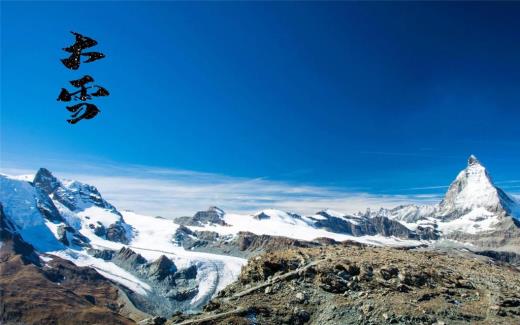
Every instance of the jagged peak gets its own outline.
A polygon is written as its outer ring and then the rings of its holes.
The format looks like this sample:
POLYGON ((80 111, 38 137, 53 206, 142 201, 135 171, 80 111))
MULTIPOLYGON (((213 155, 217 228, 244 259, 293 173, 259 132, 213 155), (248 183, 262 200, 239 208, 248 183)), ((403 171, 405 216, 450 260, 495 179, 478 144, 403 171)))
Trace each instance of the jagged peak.
POLYGON ((468 159, 468 166, 458 174, 456 178, 451 184, 443 200, 440 204, 441 210, 448 215, 456 215, 465 213, 470 210, 481 207, 492 212, 505 212, 510 213, 512 209, 510 207, 512 200, 502 190, 495 186, 490 175, 486 169, 474 155, 470 155, 468 159))
POLYGON ((37 172, 35 176, 35 177, 39 175, 42 176, 54 177, 51 171, 44 167, 40 167, 37 172))
POLYGON ((61 183, 47 168, 41 167, 34 176, 33 183, 36 187, 41 189, 48 194, 50 194, 56 190, 60 185, 61 183))
POLYGON ((149 274, 150 276, 154 276, 161 280, 168 276, 169 275, 174 274, 177 270, 177 268, 173 261, 164 255, 161 255, 160 257, 149 265, 149 274))
POLYGON ((468 166, 475 165, 480 165, 480 162, 475 155, 471 154, 468 159, 468 166))

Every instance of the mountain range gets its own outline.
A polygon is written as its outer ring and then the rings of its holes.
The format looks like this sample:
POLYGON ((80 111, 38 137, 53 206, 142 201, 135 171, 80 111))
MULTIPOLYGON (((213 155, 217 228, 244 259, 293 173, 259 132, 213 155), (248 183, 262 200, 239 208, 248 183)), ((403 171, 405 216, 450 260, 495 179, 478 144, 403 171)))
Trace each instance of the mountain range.
POLYGON ((47 323, 65 316, 86 324, 97 322, 115 324, 131 323, 155 316, 168 317, 177 312, 199 312, 226 287, 238 279, 247 262, 262 253, 297 247, 312 249, 345 243, 382 247, 466 250, 514 265, 520 263, 520 204, 494 184, 489 173, 476 157, 470 155, 466 168, 458 174, 440 203, 426 206, 404 205, 390 209, 368 210, 350 215, 330 210, 319 211, 312 215, 304 215, 272 209, 264 210, 252 215, 228 213, 216 207, 172 220, 120 210, 105 200, 94 186, 75 181, 57 179, 48 169, 40 168, 33 178, 0 175, 0 269, 2 289, 2 322, 47 323), (30 294, 33 300, 46 299, 36 307, 24 306, 23 294, 30 294), (43 307, 44 303, 53 307, 53 313, 43 307))

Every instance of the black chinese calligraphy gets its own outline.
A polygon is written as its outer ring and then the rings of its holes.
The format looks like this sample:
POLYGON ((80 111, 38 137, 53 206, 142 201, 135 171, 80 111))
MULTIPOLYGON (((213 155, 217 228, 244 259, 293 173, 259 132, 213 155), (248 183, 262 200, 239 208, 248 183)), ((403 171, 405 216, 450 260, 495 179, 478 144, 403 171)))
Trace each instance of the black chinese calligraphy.
MULTIPOLYGON (((71 124, 75 124, 81 120, 94 118, 100 111, 96 105, 85 102, 93 99, 93 97, 101 97, 109 95, 109 91, 103 87, 94 84, 94 78, 89 75, 84 75, 82 78, 70 81, 70 84, 78 90, 70 92, 65 88, 62 88, 57 100, 65 102, 76 101, 82 102, 65 108, 70 112, 74 114, 66 121, 71 124)), ((70 32, 75 35, 76 41, 72 46, 62 49, 65 51, 71 53, 70 57, 60 61, 69 69, 76 70, 79 68, 81 63, 88 63, 104 58, 106 56, 99 52, 83 52, 83 50, 97 45, 97 41, 93 39, 74 32, 70 32), (81 62, 81 56, 89 58, 81 62)))
POLYGON ((62 63, 68 68, 73 70, 77 70, 80 66, 81 62, 81 56, 89 58, 86 60, 82 63, 87 63, 95 61, 103 58, 106 56, 102 53, 98 52, 82 52, 86 49, 97 45, 97 41, 93 39, 74 32, 70 32, 75 36, 75 43, 71 46, 62 49, 65 51, 71 53, 69 57, 61 60, 62 63))
POLYGON ((71 115, 72 118, 67 120, 68 123, 73 124, 77 123, 78 122, 83 119, 91 119, 95 117, 100 111, 97 107, 96 105, 88 103, 81 103, 74 105, 65 107, 74 114, 71 115), (83 113, 80 115, 78 114, 83 113))
POLYGON ((88 83, 94 82, 94 79, 90 75, 86 75, 80 79, 71 81, 70 80, 70 84, 75 87, 80 89, 74 92, 70 92, 63 87, 57 99, 59 101, 68 102, 72 100, 77 100, 86 101, 92 99, 92 97, 97 97, 108 96, 109 94, 108 90, 101 86, 97 85, 87 86, 88 83), (96 88, 94 92, 89 93, 88 90, 96 88))

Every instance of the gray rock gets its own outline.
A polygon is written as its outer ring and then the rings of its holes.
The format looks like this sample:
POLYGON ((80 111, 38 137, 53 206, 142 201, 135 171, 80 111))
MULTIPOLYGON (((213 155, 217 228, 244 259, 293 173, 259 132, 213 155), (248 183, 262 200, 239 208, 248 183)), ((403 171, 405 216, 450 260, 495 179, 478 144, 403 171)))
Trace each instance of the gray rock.
POLYGON ((177 268, 173 262, 168 258, 164 255, 161 255, 158 259, 149 265, 148 270, 148 276, 154 278, 159 281, 164 279, 169 276, 173 276, 177 272, 177 268))
POLYGON ((203 226, 208 224, 227 225, 223 219, 224 211, 216 207, 211 207, 206 211, 200 211, 196 213, 193 217, 180 217, 175 219, 174 222, 180 225, 189 226, 203 226))
POLYGON ((127 233, 125 228, 120 222, 116 222, 118 223, 111 224, 106 231, 105 235, 106 239, 112 241, 127 244, 129 243, 129 239, 127 237, 127 233))
POLYGON ((48 195, 52 194, 61 184, 59 180, 46 168, 40 168, 36 174, 33 180, 34 186, 42 190, 48 195))
POLYGON ((295 300, 301 303, 302 303, 306 300, 306 296, 305 293, 301 292, 299 292, 295 294, 295 300))

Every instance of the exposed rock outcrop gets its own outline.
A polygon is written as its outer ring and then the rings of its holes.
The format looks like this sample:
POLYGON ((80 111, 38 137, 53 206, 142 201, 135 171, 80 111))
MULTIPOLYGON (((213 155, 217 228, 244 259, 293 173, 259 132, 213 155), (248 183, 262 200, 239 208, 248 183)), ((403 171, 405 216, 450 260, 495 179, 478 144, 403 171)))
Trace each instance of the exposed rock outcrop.
POLYGON ((436 251, 397 250, 388 248, 360 247, 336 245, 324 247, 292 249, 263 254, 252 259, 243 269, 239 280, 226 288, 206 306, 205 312, 199 315, 176 315, 171 324, 183 320, 183 324, 207 323, 216 324, 249 324, 252 318, 258 324, 462 324, 472 323, 493 324, 517 324, 520 320, 520 270, 491 263, 485 258, 477 258, 469 253, 448 254, 436 251))
POLYGON ((222 219, 224 215, 224 211, 216 207, 211 207, 206 211, 201 211, 197 212, 194 216, 190 217, 181 217, 174 220, 177 224, 187 226, 203 226, 209 224, 215 224, 224 226, 228 224, 222 219))

